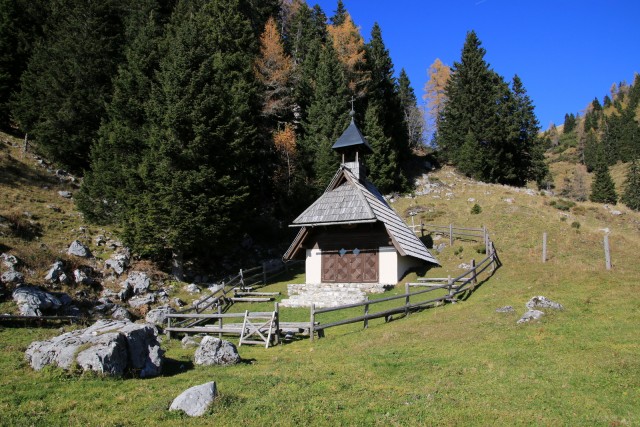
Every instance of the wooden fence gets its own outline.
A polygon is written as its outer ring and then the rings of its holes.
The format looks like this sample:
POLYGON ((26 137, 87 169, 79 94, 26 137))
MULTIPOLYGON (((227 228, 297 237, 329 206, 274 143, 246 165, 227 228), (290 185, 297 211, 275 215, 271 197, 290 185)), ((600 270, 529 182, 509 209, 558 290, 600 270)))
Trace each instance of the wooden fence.
POLYGON ((229 294, 233 295, 236 290, 242 290, 259 287, 266 285, 269 280, 287 271, 291 265, 298 263, 300 261, 294 261, 287 263, 279 261, 277 262, 264 262, 261 266, 257 266, 249 269, 240 269, 238 274, 222 281, 220 288, 203 299, 195 301, 191 306, 177 312, 180 313, 187 313, 193 311, 198 314, 208 309, 213 309, 219 306, 228 304, 230 301, 229 294))
POLYGON ((393 314, 403 314, 407 315, 411 312, 445 304, 449 302, 455 302, 462 294, 473 291, 479 282, 479 277, 490 269, 490 273, 482 280, 486 280, 501 264, 494 245, 490 238, 486 228, 477 229, 428 225, 420 224, 421 231, 428 229, 449 234, 452 243, 455 235, 467 239, 484 239, 486 247, 486 257, 476 264, 475 260, 471 260, 471 268, 455 278, 419 278, 417 283, 405 283, 405 294, 336 307, 317 309, 313 304, 310 309, 310 337, 313 341, 315 331, 318 332, 319 337, 324 335, 324 330, 330 328, 347 324, 363 322, 364 328, 368 327, 369 320, 384 317, 386 322, 393 314), (317 316, 321 314, 350 309, 363 308, 363 315, 327 323, 317 323, 317 316), (386 302, 399 301, 399 306, 371 312, 371 308, 386 302), (431 293, 440 290, 444 290, 445 294, 433 298, 431 293), (427 289, 412 292, 410 288, 424 285, 427 289))

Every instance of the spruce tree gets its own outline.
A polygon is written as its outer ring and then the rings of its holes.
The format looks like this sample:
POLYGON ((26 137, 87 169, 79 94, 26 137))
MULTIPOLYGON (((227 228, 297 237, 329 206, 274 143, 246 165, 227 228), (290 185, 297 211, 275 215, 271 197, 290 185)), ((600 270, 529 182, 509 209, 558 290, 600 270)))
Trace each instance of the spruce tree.
POLYGON ((264 158, 263 141, 253 125, 260 109, 252 62, 257 52, 257 43, 249 20, 241 13, 238 0, 222 0, 215 2, 184 0, 176 6, 163 43, 165 53, 160 61, 157 78, 146 106, 149 119, 148 135, 144 143, 149 147, 144 154, 139 169, 144 188, 127 225, 127 239, 140 253, 162 257, 170 251, 177 260, 187 257, 195 257, 201 260, 222 256, 240 237, 242 221, 252 215, 260 196, 260 160, 264 158))
POLYGON ((13 109, 21 129, 35 139, 38 149, 51 159, 76 171, 88 167, 90 145, 96 138, 98 129, 111 95, 111 82, 122 56, 124 22, 128 9, 122 0, 106 0, 101 2, 78 2, 55 4, 47 20, 44 40, 35 49, 21 78, 21 87, 13 109))
POLYGON ((332 16, 331 21, 332 25, 337 26, 341 25, 344 23, 348 13, 342 1, 343 0, 338 0, 336 10, 334 11, 334 15, 332 16))
POLYGON ((392 150, 390 138, 386 136, 380 123, 380 107, 373 103, 369 103, 365 115, 363 132, 373 151, 366 159, 367 173, 368 178, 383 194, 391 191, 397 189, 396 180, 396 172, 397 156, 396 152, 392 150))
POLYGON ((163 27, 171 11, 160 7, 155 0, 136 2, 137 7, 130 14, 127 20, 126 32, 130 38, 125 51, 125 61, 119 68, 118 73, 114 80, 112 100, 107 107, 107 117, 99 129, 97 142, 91 147, 91 168, 87 171, 81 188, 76 198, 77 207, 92 221, 102 223, 120 223, 130 216, 132 207, 143 190, 138 170, 146 145, 148 118, 146 112, 146 103, 151 94, 152 78, 158 68, 161 54, 159 43, 163 34, 163 27))
POLYGON ((307 169, 309 180, 314 183, 316 194, 320 194, 325 188, 339 165, 338 156, 331 147, 335 141, 345 129, 348 123, 348 106, 347 87, 341 70, 341 66, 331 43, 327 43, 322 49, 315 77, 315 87, 304 125, 304 138, 301 142, 300 146, 302 154, 308 160, 307 169))
MULTIPOLYGON (((498 76, 490 69, 489 65, 484 59, 486 52, 475 32, 471 31, 467 35, 461 55, 460 61, 453 64, 451 76, 445 90, 447 101, 442 111, 438 128, 438 145, 444 158, 456 165, 460 164, 459 151, 470 132, 476 140, 478 146, 487 146, 494 145, 496 126, 497 108, 500 100, 497 91, 498 76)), ((482 151, 477 154, 483 155, 482 151)))
POLYGON ((615 189, 615 185, 611 177, 607 163, 601 156, 595 170, 595 176, 591 188, 590 201, 598 203, 607 203, 616 204, 618 197, 615 189))
POLYGON ((575 129, 576 123, 576 119, 575 115, 573 113, 569 114, 565 114, 563 130, 563 134, 567 134, 571 132, 575 129))
POLYGON ((399 87, 394 75, 394 68, 389 52, 384 43, 380 26, 376 22, 372 28, 370 40, 366 45, 366 59, 371 78, 367 92, 367 102, 376 104, 380 109, 379 121, 385 135, 391 143, 391 150, 396 151, 397 161, 395 167, 395 182, 398 189, 404 189, 408 182, 404 168, 411 155, 408 138, 408 134, 402 105, 399 94, 399 87))
POLYGON ((514 185, 524 185, 527 180, 536 180, 540 186, 549 174, 544 162, 542 145, 538 139, 539 125, 534 112, 534 107, 519 77, 515 76, 511 87, 496 73, 489 66, 484 59, 486 52, 476 34, 472 30, 467 36, 459 62, 454 63, 453 71, 445 90, 447 101, 438 120, 438 145, 444 158, 466 174, 485 181, 514 185))
POLYGON ((625 189, 620 201, 631 209, 636 211, 640 211, 640 169, 636 160, 633 160, 629 166, 625 183, 625 189))

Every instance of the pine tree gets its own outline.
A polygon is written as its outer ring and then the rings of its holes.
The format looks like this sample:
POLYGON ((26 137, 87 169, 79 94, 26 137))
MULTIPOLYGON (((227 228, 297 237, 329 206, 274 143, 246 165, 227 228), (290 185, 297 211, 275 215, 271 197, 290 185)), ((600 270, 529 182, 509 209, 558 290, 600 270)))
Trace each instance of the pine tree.
POLYGON ((419 150, 423 148, 424 144, 424 135, 426 124, 423 110, 418 107, 415 93, 412 87, 406 71, 402 68, 398 80, 400 102, 402 106, 404 114, 404 119, 408 134, 410 148, 419 150))
POLYGON ((366 158, 366 162, 368 174, 368 178, 381 192, 386 193, 398 188, 396 178, 397 171, 395 166, 397 163, 396 153, 392 150, 390 138, 386 136, 380 123, 380 107, 373 103, 369 103, 365 115, 363 131, 365 137, 371 146, 373 153, 366 158))
POLYGON ((337 154, 330 148, 348 124, 347 108, 348 92, 341 70, 341 66, 331 43, 327 43, 322 50, 315 78, 315 87, 312 99, 304 125, 304 137, 300 145, 302 155, 307 159, 307 173, 310 181, 314 183, 316 194, 320 194, 325 189, 339 164, 337 154))
POLYGON ((563 134, 567 134, 571 132, 575 129, 576 123, 576 119, 575 115, 573 113, 569 114, 565 114, 563 130, 563 134))
POLYGON ((55 4, 47 21, 44 41, 36 47, 21 78, 21 89, 14 106, 14 112, 21 129, 35 139, 39 150, 51 159, 76 171, 87 167, 91 143, 96 139, 98 127, 105 114, 105 106, 109 101, 112 88, 111 82, 122 56, 124 20, 128 10, 121 0, 108 0, 100 2, 79 2, 55 4))
POLYGON ((76 198, 76 204, 89 220, 101 223, 121 223, 130 215, 132 207, 143 190, 138 168, 146 148, 147 124, 146 103, 151 94, 152 77, 158 68, 161 53, 159 43, 163 33, 162 28, 168 18, 170 11, 159 6, 155 0, 137 1, 135 10, 132 10, 127 20, 126 31, 130 40, 125 51, 125 61, 119 68, 118 73, 114 80, 112 100, 106 109, 107 117, 99 129, 97 142, 92 146, 90 157, 91 169, 86 172, 82 186, 76 198))
POLYGON ((336 10, 334 11, 334 15, 332 16, 331 21, 332 25, 337 26, 339 26, 343 24, 347 18, 348 14, 349 15, 342 1, 343 0, 338 0, 336 10))
POLYGON ((447 101, 439 119, 438 134, 438 144, 444 158, 459 165, 458 152, 470 132, 475 138, 479 145, 489 145, 495 137, 493 133, 495 126, 496 111, 495 107, 498 103, 498 96, 496 92, 496 76, 484 59, 486 52, 476 34, 472 31, 467 34, 460 61, 453 64, 451 77, 446 87, 445 94, 447 101))
POLYGON ((145 143, 149 148, 144 154, 139 170, 144 187, 126 228, 128 241, 142 254, 164 257, 169 250, 177 260, 187 257, 206 259, 222 256, 239 237, 241 224, 259 204, 261 173, 260 159, 264 158, 265 147, 253 124, 260 110, 252 61, 259 50, 249 20, 241 13, 238 0, 222 0, 214 2, 183 0, 176 6, 163 43, 165 53, 160 62, 157 77, 148 103, 149 129, 145 143))
POLYGON ((607 203, 616 204, 618 196, 615 190, 615 185, 611 177, 607 163, 601 156, 595 170, 595 176, 591 188, 590 201, 598 203, 607 203))
POLYGON ((447 100, 438 122, 438 143, 442 156, 468 175, 485 181, 514 185, 523 185, 528 180, 536 180, 540 186, 549 173, 544 161, 542 144, 538 140, 539 125, 534 112, 534 108, 519 77, 515 76, 511 87, 483 60, 486 53, 474 31, 468 33, 459 62, 454 63, 453 71, 445 90, 447 100))
POLYGON ((633 160, 629 166, 625 183, 625 190, 621 198, 621 202, 631 209, 636 211, 640 211, 640 169, 636 160, 633 160))
POLYGON ((396 154, 398 163, 394 166, 396 170, 395 175, 397 189, 402 189, 406 186, 408 181, 403 167, 408 161, 411 155, 408 139, 408 133, 404 117, 404 111, 400 101, 398 84, 394 76, 394 70, 391 58, 383 40, 380 26, 376 22, 372 28, 370 40, 366 47, 366 63, 372 77, 368 88, 367 102, 376 104, 380 109, 380 123, 386 137, 390 138, 391 148, 396 154))

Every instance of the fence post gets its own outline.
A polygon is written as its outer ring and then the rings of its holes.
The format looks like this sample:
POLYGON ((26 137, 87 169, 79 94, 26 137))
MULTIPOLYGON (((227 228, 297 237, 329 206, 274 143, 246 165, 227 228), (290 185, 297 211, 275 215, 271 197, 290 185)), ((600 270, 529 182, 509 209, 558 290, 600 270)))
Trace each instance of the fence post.
POLYGON ((367 302, 364 307, 364 328, 367 329, 368 327, 368 321, 369 305, 367 302))
POLYGON ((475 259, 472 259, 471 261, 472 275, 473 273, 472 278, 473 286, 475 287, 477 284, 477 277, 476 264, 475 259))
POLYGON ((279 344, 280 331, 279 316, 279 303, 275 301, 274 305, 275 317, 275 345, 279 344))
POLYGON ((314 333, 315 325, 315 303, 312 303, 310 309, 310 340, 313 341, 315 332, 314 333))
POLYGON ((450 243, 450 247, 453 247, 454 238, 453 235, 453 227, 451 223, 449 227, 450 243))
POLYGON ((243 271, 241 268, 239 272, 239 277, 240 287, 243 291, 245 287, 245 285, 243 275, 243 271))
POLYGON ((451 298, 453 294, 453 286, 452 288, 453 283, 450 275, 449 275, 447 280, 449 293, 448 295, 450 299, 451 298))
POLYGON ((405 316, 408 316, 409 312, 410 298, 410 289, 409 282, 406 282, 405 285, 405 316))
POLYGON ((545 263, 546 263, 547 255, 547 233, 545 232, 543 233, 542 254, 542 262, 545 263))
POLYGON ((421 237, 424 237, 424 233, 425 229, 423 221, 421 221, 421 237))
POLYGON ((483 236, 483 241, 485 244, 486 247, 487 235, 487 229, 485 225, 482 226, 483 236))
POLYGON ((170 340, 171 338, 171 333, 169 329, 170 327, 171 329, 171 318, 169 315, 167 318, 167 332, 166 330, 167 339, 170 340))
POLYGON ((263 262, 262 264, 263 274, 263 285, 266 285, 267 280, 266 263, 267 262, 263 262))
POLYGON ((219 329, 218 338, 222 340, 223 317, 219 315, 223 314, 222 313, 222 309, 221 305, 218 305, 217 308, 217 312, 219 316, 218 319, 218 323, 219 329))
POLYGON ((611 260, 610 253, 609 238, 608 234, 604 234, 604 245, 605 259, 606 269, 609 270, 611 269, 611 260))
POLYGON ((485 239, 484 244, 485 242, 485 254, 488 256, 490 253, 489 243, 490 241, 489 234, 485 229, 485 233, 484 235, 485 239))

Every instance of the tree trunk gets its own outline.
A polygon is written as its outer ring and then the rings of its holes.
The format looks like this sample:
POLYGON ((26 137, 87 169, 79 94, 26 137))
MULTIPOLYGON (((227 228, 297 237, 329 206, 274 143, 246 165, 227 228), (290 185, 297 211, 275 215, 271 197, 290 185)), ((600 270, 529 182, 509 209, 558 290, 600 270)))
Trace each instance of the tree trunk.
POLYGON ((171 269, 172 267, 172 275, 177 279, 175 280, 184 281, 183 260, 183 254, 181 250, 174 250, 172 254, 171 269))

